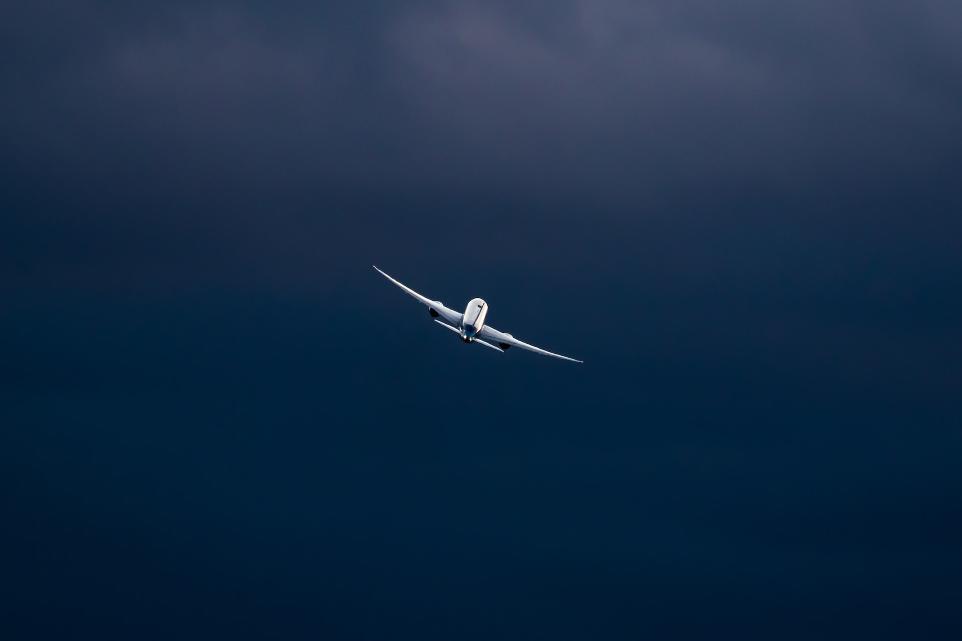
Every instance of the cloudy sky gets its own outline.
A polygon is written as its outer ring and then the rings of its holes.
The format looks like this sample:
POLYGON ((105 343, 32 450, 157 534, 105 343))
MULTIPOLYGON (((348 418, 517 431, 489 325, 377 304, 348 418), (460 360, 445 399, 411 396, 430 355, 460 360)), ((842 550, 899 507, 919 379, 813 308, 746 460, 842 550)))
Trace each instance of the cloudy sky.
POLYGON ((83 2, 12 2, 0 9, 0 464, 4 471, 0 632, 12 638, 595 638, 958 638, 962 630, 962 471, 962 5, 946 0, 654 1, 271 3, 171 1, 152 7, 83 2), (455 309, 478 294, 489 300, 491 325, 531 342, 587 360, 582 368, 514 351, 504 355, 461 345, 370 269, 372 263, 455 309))

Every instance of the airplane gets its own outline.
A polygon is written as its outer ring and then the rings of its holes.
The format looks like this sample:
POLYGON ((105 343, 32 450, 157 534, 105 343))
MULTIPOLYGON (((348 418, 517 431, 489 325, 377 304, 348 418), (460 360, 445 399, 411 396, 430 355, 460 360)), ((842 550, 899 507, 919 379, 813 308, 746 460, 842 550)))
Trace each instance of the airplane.
POLYGON ((540 354, 578 363, 583 363, 583 361, 547 351, 514 338, 511 334, 501 332, 485 324, 488 308, 487 302, 480 298, 475 298, 469 301, 463 314, 447 308, 439 301, 433 301, 401 283, 374 265, 374 269, 409 295, 428 307, 429 313, 436 323, 449 330, 458 334, 465 344, 477 343, 502 353, 511 347, 517 347, 540 354))

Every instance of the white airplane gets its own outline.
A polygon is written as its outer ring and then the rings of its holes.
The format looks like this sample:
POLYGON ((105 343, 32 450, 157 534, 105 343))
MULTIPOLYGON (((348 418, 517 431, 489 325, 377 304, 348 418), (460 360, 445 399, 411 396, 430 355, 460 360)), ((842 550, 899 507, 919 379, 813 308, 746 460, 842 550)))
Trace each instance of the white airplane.
POLYGON ((469 301, 463 314, 447 308, 439 301, 433 301, 406 286, 378 268, 373 266, 378 272, 405 292, 428 307, 428 311, 436 323, 458 334, 464 343, 477 343, 498 351, 503 352, 511 347, 518 347, 540 354, 583 364, 583 361, 547 351, 521 341, 506 333, 501 332, 485 324, 488 306, 484 300, 476 298, 469 301))

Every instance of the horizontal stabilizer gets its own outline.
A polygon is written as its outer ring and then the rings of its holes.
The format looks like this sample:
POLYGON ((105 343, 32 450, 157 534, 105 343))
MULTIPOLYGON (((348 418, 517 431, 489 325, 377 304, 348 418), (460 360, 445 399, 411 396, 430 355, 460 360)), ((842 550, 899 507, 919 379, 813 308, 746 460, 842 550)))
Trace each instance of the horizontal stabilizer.
POLYGON ((497 346, 480 339, 476 338, 472 341, 480 344, 495 350, 503 353, 504 351, 503 349, 497 346))
POLYGON ((446 323, 438 319, 434 319, 434 321, 443 327, 460 335, 460 330, 446 323))

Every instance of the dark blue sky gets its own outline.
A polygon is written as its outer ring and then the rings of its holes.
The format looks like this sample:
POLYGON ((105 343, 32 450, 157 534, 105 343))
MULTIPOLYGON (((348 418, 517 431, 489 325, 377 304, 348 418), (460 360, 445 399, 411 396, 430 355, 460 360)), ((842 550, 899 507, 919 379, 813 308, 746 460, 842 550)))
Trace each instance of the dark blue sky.
POLYGON ((3 569, 0 573, 0 637, 14 639, 320 638, 324 639, 959 638, 962 633, 962 188, 962 8, 949 1, 682 2, 372 2, 358 8, 209 2, 121 8, 86 2, 14 2, 0 10, 0 446, 3 569), (459 343, 370 268, 372 263, 455 309, 476 295, 488 299, 492 326, 587 361, 581 367, 513 350, 503 355, 459 343))

